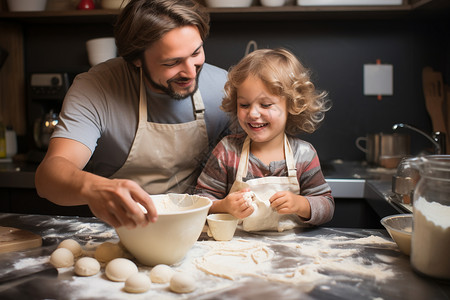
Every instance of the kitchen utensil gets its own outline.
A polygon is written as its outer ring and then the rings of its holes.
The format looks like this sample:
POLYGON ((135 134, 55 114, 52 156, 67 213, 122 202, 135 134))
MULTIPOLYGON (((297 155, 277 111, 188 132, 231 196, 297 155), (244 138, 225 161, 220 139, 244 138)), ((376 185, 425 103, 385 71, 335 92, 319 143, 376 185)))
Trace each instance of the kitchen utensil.
POLYGON ((28 249, 42 246, 42 240, 41 236, 25 230, 10 227, 6 227, 0 226, 0 253, 3 253, 28 249))
POLYGON ((413 214, 399 214, 395 215, 387 216, 381 219, 381 224, 385 227, 389 234, 392 238, 397 244, 401 252, 406 255, 410 255, 411 249, 411 240, 412 232, 413 214))
POLYGON ((217 241, 228 241, 232 239, 234 235, 238 223, 238 219, 229 214, 211 214, 207 216, 207 221, 210 232, 213 238, 217 241))
POLYGON ((7 1, 9 9, 9 10, 13 12, 16 11, 41 11, 45 10, 47 2, 47 0, 9 0, 7 1))
POLYGON ((409 162, 420 171, 420 180, 416 186, 414 194, 413 213, 414 230, 412 235, 411 254, 411 263, 414 270, 421 274, 440 279, 450 280, 450 261, 448 256, 450 249, 450 155, 431 155, 419 157, 409 162))
POLYGON ((197 240, 201 233, 205 224, 208 211, 213 202, 209 198, 194 195, 180 194, 169 194, 165 195, 150 195, 158 211, 158 220, 154 223, 150 223, 144 227, 137 227, 133 229, 128 229, 125 227, 120 227, 115 229, 120 238, 120 241, 137 260, 146 265, 153 266, 160 264, 164 264, 171 265, 182 260, 188 251, 197 240))
POLYGON ((450 141, 448 138, 448 134, 445 122, 444 114, 444 86, 441 72, 436 72, 430 67, 425 67, 422 72, 423 88, 425 99, 426 107, 431 119, 434 132, 441 132, 445 134, 446 140, 446 149, 450 150, 450 141))
POLYGON ((14 270, 0 276, 0 284, 2 284, 33 276, 43 276, 56 277, 58 274, 58 270, 53 266, 49 263, 37 265, 17 270, 14 270))
POLYGON ((358 137, 355 142, 357 148, 365 153, 366 153, 366 159, 368 163, 377 165, 386 168, 396 168, 403 157, 404 157, 410 154, 410 136, 408 135, 394 133, 394 134, 377 133, 375 134, 368 134, 364 137, 358 137), (365 141, 365 148, 360 144, 365 141))
POLYGON ((116 57, 117 51, 114 37, 105 37, 101 38, 97 38, 86 41, 86 46, 89 62, 91 66, 93 66, 112 58, 116 57))

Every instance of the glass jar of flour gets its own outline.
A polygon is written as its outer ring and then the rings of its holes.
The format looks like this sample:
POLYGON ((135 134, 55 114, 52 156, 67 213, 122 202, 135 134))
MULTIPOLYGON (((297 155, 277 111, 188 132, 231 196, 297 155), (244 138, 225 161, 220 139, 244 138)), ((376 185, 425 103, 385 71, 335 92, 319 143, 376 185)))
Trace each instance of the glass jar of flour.
POLYGON ((450 155, 431 155, 429 156, 419 157, 411 161, 412 166, 420 170, 420 179, 415 188, 414 194, 413 211, 413 229, 411 249, 411 263, 414 270, 420 274, 432 277, 446 280, 450 280, 450 261, 449 257, 450 249, 450 155))

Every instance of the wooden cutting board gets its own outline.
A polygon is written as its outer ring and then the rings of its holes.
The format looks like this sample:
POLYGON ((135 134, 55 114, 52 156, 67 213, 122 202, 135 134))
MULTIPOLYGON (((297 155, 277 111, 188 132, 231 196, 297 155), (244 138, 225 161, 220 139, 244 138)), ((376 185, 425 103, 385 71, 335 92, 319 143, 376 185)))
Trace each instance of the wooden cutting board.
POLYGON ((29 231, 24 230, 10 227, 6 227, 0 226, 0 253, 3 253, 16 251, 39 247, 42 245, 42 237, 29 231))

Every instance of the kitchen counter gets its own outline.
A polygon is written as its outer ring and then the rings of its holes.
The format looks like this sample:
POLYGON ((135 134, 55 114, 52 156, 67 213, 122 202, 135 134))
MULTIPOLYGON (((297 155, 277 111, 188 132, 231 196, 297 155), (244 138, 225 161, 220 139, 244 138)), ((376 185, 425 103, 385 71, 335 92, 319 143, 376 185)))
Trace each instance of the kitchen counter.
MULTIPOLYGON (((38 298, 69 299, 87 298, 92 299, 106 298, 111 299, 254 299, 443 299, 450 299, 450 286, 418 275, 411 269, 408 257, 400 253, 395 245, 384 230, 317 228, 298 229, 285 232, 248 233, 238 230, 232 242, 260 242, 275 254, 268 263, 272 267, 250 276, 237 276, 232 280, 209 275, 196 268, 188 268, 192 262, 207 256, 200 251, 209 243, 217 243, 203 233, 183 261, 173 266, 174 269, 192 272, 197 281, 197 288, 193 293, 181 295, 174 294, 163 284, 152 284, 152 288, 144 294, 128 294, 123 291, 123 283, 106 280, 103 267, 100 274, 90 277, 81 277, 74 275, 72 267, 58 269, 58 273, 48 272, 47 276, 33 275, 21 280, 0 285, 0 299, 38 298), (296 283, 288 283, 263 276, 272 270, 287 281, 297 279, 296 283), (319 271, 314 273, 312 267, 319 271)), ((86 253, 92 255, 96 246, 105 241, 119 242, 117 236, 112 228, 95 218, 63 217, 36 215, 0 214, 0 223, 4 226, 15 227, 31 231, 43 237, 43 247, 16 252, 0 254, 0 280, 9 272, 16 272, 46 266, 50 255, 61 241, 67 238, 75 239, 80 243, 86 253)), ((141 272, 147 272, 152 268, 137 264, 141 272)), ((220 249, 225 249, 228 242, 224 242, 220 249)))
MULTIPOLYGON (((322 162, 322 168, 325 178, 330 186, 334 197, 341 203, 351 199, 353 204, 365 200, 375 211, 380 218, 389 215, 397 213, 409 213, 413 210, 410 205, 405 205, 401 203, 396 199, 391 190, 392 175, 397 171, 394 169, 376 168, 368 165, 367 163, 358 161, 347 161, 335 160, 328 162, 322 162)), ((34 180, 34 176, 37 164, 11 162, 0 162, 0 190, 9 190, 14 189, 16 193, 20 190, 19 196, 13 195, 9 195, 11 203, 7 204, 0 203, 0 208, 5 207, 2 212, 25 213, 39 213, 56 215, 68 215, 91 216, 87 208, 83 207, 75 208, 70 208, 57 206, 44 199, 38 197, 35 191, 34 180), (31 196, 36 206, 27 211, 21 202, 28 201, 31 196)), ((3 201, 6 201, 5 195, 3 201)), ((347 210, 347 206, 343 209, 347 210)))
POLYGON ((22 162, 13 162, 4 158, 0 163, 0 188, 18 188, 33 189, 35 188, 34 181, 34 177, 36 169, 38 165, 22 162))

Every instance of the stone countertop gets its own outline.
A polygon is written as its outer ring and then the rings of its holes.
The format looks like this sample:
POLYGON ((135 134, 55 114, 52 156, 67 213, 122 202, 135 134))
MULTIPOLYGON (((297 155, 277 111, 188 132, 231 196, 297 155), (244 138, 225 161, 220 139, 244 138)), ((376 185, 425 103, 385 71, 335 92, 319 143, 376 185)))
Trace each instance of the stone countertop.
MULTIPOLYGON (((281 273, 286 282, 275 281, 263 276, 237 276, 232 280, 209 275, 195 268, 186 268, 193 260, 206 256, 201 251, 206 244, 217 243, 203 233, 182 262, 171 267, 177 270, 191 270, 197 281, 197 289, 189 294, 179 295, 171 293, 166 284, 152 284, 152 288, 146 293, 134 295, 123 292, 123 283, 108 281, 104 275, 104 269, 93 277, 81 277, 74 275, 73 268, 60 268, 57 275, 49 276, 30 276, 25 279, 0 285, 0 299, 20 299, 24 298, 45 299, 78 299, 82 298, 97 299, 237 299, 413 299, 450 299, 450 286, 428 278, 419 277, 411 268, 408 257, 400 253, 395 245, 384 230, 324 228, 319 227, 292 230, 283 233, 273 232, 248 233, 238 230, 233 240, 261 243, 275 254, 268 263, 272 267, 257 274, 263 275, 270 271, 281 273), (315 269, 315 275, 319 275, 320 280, 309 280, 308 276, 313 275, 315 269), (294 283, 289 280, 298 278, 294 283)), ((14 227, 32 231, 43 236, 43 247, 10 253, 0 254, 0 279, 10 272, 17 272, 37 265, 46 266, 51 253, 62 240, 69 238, 77 240, 85 250, 91 249, 102 242, 107 241, 119 242, 117 236, 112 228, 95 218, 61 217, 30 215, 0 214, 0 223, 4 226, 14 227)), ((147 272, 152 268, 137 264, 141 272, 147 272)), ((224 242, 220 248, 226 248, 228 242, 224 242)))

